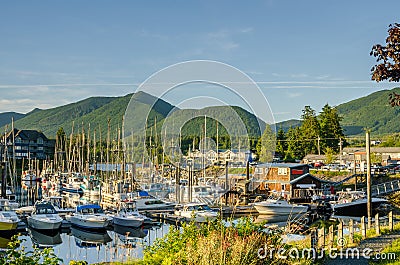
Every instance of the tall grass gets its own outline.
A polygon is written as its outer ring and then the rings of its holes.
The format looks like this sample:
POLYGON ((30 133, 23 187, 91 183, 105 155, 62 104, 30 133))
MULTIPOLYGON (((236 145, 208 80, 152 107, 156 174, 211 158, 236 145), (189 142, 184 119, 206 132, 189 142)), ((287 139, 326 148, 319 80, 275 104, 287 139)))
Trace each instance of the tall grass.
POLYGON ((221 220, 203 225, 198 225, 194 223, 186 224, 179 228, 172 228, 167 235, 162 238, 156 240, 154 244, 145 249, 143 259, 129 262, 124 264, 144 264, 165 265, 169 264, 200 265, 215 265, 220 264, 235 265, 250 264, 248 265, 269 264, 312 264, 311 260, 299 260, 281 259, 275 255, 268 255, 269 247, 277 248, 286 248, 289 246, 281 243, 281 232, 278 230, 266 230, 263 224, 256 224, 249 218, 242 218, 228 223, 221 220), (267 251, 264 258, 259 258, 259 253, 263 254, 267 251))

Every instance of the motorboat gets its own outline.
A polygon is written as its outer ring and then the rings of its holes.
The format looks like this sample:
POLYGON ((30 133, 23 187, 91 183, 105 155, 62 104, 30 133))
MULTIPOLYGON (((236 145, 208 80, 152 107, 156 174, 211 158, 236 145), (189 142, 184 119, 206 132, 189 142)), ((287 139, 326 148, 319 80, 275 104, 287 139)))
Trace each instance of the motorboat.
POLYGON ((149 184, 145 184, 141 185, 142 190, 146 191, 148 193, 152 196, 159 198, 164 198, 171 192, 170 187, 163 183, 151 183, 149 184))
POLYGON ((87 248, 96 247, 107 243, 112 241, 111 237, 110 236, 106 230, 100 230, 96 231, 83 229, 78 227, 71 227, 71 232, 75 239, 75 242, 77 246, 83 248, 87 248))
POLYGON ((254 203, 254 207, 258 212, 260 215, 281 216, 288 216, 290 215, 295 216, 301 214, 305 214, 308 210, 308 206, 297 204, 291 204, 286 200, 282 198, 278 197, 270 197, 265 200, 260 202, 258 202, 254 203))
POLYGON ((180 209, 176 209, 174 213, 175 215, 179 217, 183 217, 187 220, 202 223, 216 220, 218 216, 218 213, 212 210, 207 204, 201 203, 187 203, 180 209))
POLYGON ((31 215, 27 217, 28 226, 38 230, 56 230, 60 228, 63 220, 58 214, 53 205, 48 201, 39 201, 34 204, 34 209, 31 215))
POLYGON ((27 230, 29 230, 29 234, 32 240, 32 242, 36 247, 41 248, 46 248, 61 244, 62 242, 61 236, 59 230, 46 231, 42 231, 31 228, 27 230))
POLYGON ((155 198, 149 194, 145 191, 139 191, 137 192, 128 194, 126 201, 132 201, 136 202, 136 207, 138 211, 143 211, 162 210, 173 210, 176 204, 174 203, 155 198))
POLYGON ((12 204, 10 203, 8 199, 0 199, 0 231, 5 231, 16 230, 19 222, 20 222, 20 220, 17 215, 13 208, 12 204))
POLYGON ((105 214, 100 206, 95 204, 89 204, 87 205, 83 205, 77 206, 75 212, 68 218, 72 225, 88 229, 104 229, 111 224, 113 218, 105 214))
MULTIPOLYGON (((338 201, 331 201, 330 203, 332 207, 334 216, 351 216, 358 217, 367 216, 368 212, 367 211, 367 197, 364 191, 355 191, 347 190, 345 191, 341 191, 337 192, 338 197, 338 201)), ((380 206, 388 203, 387 199, 371 197, 372 205, 372 214, 374 215, 379 212, 380 206)))
POLYGON ((117 214, 113 216, 113 224, 116 225, 131 227, 139 227, 143 225, 145 220, 150 219, 145 216, 139 213, 134 202, 121 202, 117 214))
POLYGON ((66 215, 75 211, 75 209, 73 208, 66 208, 64 207, 65 203, 64 202, 63 197, 59 196, 49 196, 44 199, 51 202, 58 214, 62 217, 66 215))

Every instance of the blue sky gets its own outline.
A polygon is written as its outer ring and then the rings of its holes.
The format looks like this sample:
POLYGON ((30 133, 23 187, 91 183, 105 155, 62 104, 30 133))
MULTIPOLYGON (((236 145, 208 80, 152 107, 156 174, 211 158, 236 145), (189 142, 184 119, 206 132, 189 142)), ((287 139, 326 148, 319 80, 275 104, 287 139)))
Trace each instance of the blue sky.
POLYGON ((170 65, 189 60, 215 60, 234 66, 249 75, 259 85, 270 105, 276 121, 299 118, 305 105, 311 105, 318 113, 324 104, 337 105, 382 89, 392 89, 396 84, 390 83, 377 83, 370 81, 370 70, 375 61, 369 55, 372 45, 384 42, 389 24, 399 20, 400 1, 385 1, 384 5, 376 1, 206 1, 17 1, 1 1, 0 9, 0 112, 13 111, 26 113, 36 107, 49 108, 69 103, 92 96, 120 96, 135 91, 138 85, 155 72, 170 65))

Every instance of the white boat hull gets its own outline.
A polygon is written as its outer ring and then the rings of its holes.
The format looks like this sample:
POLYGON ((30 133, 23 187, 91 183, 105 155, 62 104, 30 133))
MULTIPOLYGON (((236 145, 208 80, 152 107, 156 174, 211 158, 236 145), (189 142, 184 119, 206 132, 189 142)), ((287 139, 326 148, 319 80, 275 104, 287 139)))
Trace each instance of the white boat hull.
POLYGON ((35 229, 40 230, 58 230, 61 226, 62 222, 62 218, 55 214, 47 214, 43 215, 33 215, 28 217, 27 220, 29 226, 35 229))
POLYGON ((104 229, 108 226, 109 226, 112 220, 112 218, 105 215, 85 215, 75 214, 70 217, 70 220, 71 224, 80 227, 90 229, 104 229))
POLYGON ((214 212, 204 211, 195 212, 181 211, 175 211, 175 215, 186 218, 186 220, 192 221, 200 223, 203 223, 216 220, 218 216, 218 213, 214 212))
POLYGON ((308 208, 307 206, 299 205, 295 205, 285 204, 281 205, 268 202, 259 202, 254 204, 255 209, 257 210, 259 214, 265 215, 278 216, 285 216, 303 214, 307 212, 308 208))
POLYGON ((139 227, 143 225, 144 220, 145 219, 130 215, 117 215, 113 217, 113 224, 116 225, 132 227, 139 227))

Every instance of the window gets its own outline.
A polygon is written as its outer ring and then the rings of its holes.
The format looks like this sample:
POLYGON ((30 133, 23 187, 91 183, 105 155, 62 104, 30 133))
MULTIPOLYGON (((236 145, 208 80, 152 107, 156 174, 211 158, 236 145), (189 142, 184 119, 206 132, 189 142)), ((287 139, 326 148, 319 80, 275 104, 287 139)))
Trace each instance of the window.
POLYGON ((16 137, 15 139, 15 143, 21 143, 21 138, 20 137, 16 137))
POLYGON ((39 137, 37 140, 38 145, 39 144, 43 144, 43 139, 39 137))

